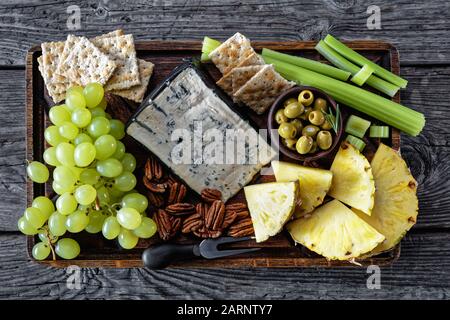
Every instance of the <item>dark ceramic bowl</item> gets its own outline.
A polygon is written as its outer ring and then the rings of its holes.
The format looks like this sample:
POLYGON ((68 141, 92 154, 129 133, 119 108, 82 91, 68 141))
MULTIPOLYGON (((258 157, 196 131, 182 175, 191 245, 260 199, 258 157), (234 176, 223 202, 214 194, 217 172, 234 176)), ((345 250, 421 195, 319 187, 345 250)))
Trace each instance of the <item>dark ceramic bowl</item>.
POLYGON ((275 120, 275 115, 278 110, 283 107, 284 101, 290 98, 297 98, 301 91, 306 90, 310 90, 313 94, 315 99, 319 97, 325 99, 329 108, 332 108, 334 114, 336 114, 336 110, 337 104, 329 95, 318 89, 311 87, 301 86, 297 86, 280 95, 270 108, 267 121, 272 143, 279 148, 280 152, 286 156, 294 160, 306 162, 313 162, 327 157, 335 151, 339 144, 343 131, 343 120, 344 116, 342 112, 342 108, 340 108, 341 115, 340 120, 338 133, 336 134, 331 128, 330 132, 333 138, 333 145, 327 150, 323 151, 319 151, 313 154, 308 154, 302 155, 295 151, 288 148, 280 142, 278 135, 275 135, 273 131, 278 129, 278 124, 275 120))

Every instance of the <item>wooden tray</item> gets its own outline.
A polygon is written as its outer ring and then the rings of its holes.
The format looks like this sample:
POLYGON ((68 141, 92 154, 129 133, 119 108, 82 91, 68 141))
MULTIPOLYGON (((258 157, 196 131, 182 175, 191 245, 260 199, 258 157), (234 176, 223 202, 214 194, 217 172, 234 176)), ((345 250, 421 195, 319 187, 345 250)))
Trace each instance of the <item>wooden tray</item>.
MULTIPOLYGON (((179 262, 172 267, 197 267, 201 268, 216 267, 311 267, 320 266, 324 267, 353 266, 347 261, 329 261, 301 246, 294 246, 289 235, 284 232, 259 245, 251 242, 232 245, 235 247, 259 247, 264 248, 255 253, 213 260, 199 259, 179 262)), ((77 265, 81 267, 113 267, 117 268, 142 267, 141 254, 144 248, 161 241, 155 237, 148 240, 141 239, 137 247, 131 250, 122 250, 115 241, 108 241, 100 235, 93 235, 84 232, 70 236, 79 242, 82 248, 81 253, 75 260, 46 260, 41 263, 57 267, 65 267, 69 265, 77 265)), ((37 59, 41 54, 40 46, 35 46, 29 50, 27 57, 26 76, 26 88, 27 94, 26 111, 27 142, 26 146, 27 159, 42 161, 42 154, 45 149, 43 133, 49 122, 46 110, 51 106, 51 101, 46 97, 43 80, 39 73, 37 59)), ((182 42, 166 41, 136 42, 137 57, 154 62, 155 70, 149 85, 148 92, 152 90, 177 66, 186 58, 200 55, 201 42, 197 41, 182 42)), ((397 50, 389 43, 370 41, 354 41, 347 44, 367 57, 396 74, 399 74, 399 58, 397 50)), ((300 42, 251 42, 257 50, 264 47, 325 62, 314 49, 316 42, 310 41, 300 42)), ((108 96, 109 112, 123 121, 127 120, 138 105, 115 96, 108 96)), ((400 244, 391 251, 372 258, 358 261, 363 265, 387 265, 393 263, 400 255, 400 244)), ((41 195, 51 195, 51 186, 36 184, 27 179, 27 203, 31 206, 32 198, 41 195)), ((138 165, 137 172, 141 170, 147 151, 128 136, 125 140, 126 147, 136 155, 138 165)), ((399 151, 400 143, 400 133, 394 128, 391 135, 391 146, 399 151)), ((247 114, 258 126, 265 127, 265 115, 259 116, 247 110, 247 114)), ((205 65, 206 69, 215 80, 221 75, 213 65, 205 65)), ((199 241, 193 238, 179 237, 175 242, 182 243, 191 243, 199 241)), ((28 252, 30 257, 36 238, 28 237, 28 252)), ((270 181, 274 178, 265 176, 260 181, 270 181)), ((398 93, 392 100, 399 102, 400 98, 398 93)), ((242 193, 237 195, 236 199, 242 198, 242 193)))

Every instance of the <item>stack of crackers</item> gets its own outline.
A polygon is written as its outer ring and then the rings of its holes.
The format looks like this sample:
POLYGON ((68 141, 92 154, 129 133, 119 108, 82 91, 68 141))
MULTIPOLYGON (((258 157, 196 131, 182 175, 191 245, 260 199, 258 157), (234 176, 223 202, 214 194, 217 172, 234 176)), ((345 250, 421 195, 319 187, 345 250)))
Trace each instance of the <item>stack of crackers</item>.
POLYGON ((272 65, 265 64, 262 58, 256 53, 252 47, 249 39, 238 32, 209 54, 211 60, 221 72, 223 76, 217 83, 235 102, 244 104, 248 106, 258 114, 264 113, 281 93, 295 85, 295 83, 288 81, 279 75, 274 69, 272 65))
POLYGON ((68 35, 66 42, 50 42, 42 43, 42 56, 38 57, 39 68, 45 83, 48 93, 56 104, 65 99, 66 90, 75 85, 85 86, 89 83, 96 82, 104 86, 104 90, 136 102, 142 102, 151 76, 153 72, 154 64, 141 59, 137 59, 133 36, 124 34, 122 30, 117 30, 91 39, 81 36, 68 35))

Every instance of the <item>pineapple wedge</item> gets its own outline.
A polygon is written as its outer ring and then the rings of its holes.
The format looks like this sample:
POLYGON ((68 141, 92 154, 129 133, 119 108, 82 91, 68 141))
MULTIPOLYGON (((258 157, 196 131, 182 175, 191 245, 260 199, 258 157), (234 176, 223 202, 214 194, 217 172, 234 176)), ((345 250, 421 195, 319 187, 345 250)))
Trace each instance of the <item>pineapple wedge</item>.
POLYGON ((385 236, 386 240, 373 250, 369 255, 375 255, 393 248, 403 237, 408 230, 416 223, 418 212, 417 183, 411 174, 405 162, 398 153, 391 148, 381 143, 371 163, 376 186, 375 201, 371 216, 368 216, 357 210, 353 209, 359 216, 385 236))
POLYGON ((255 233, 256 242, 262 242, 266 240, 271 236, 278 234, 282 229, 284 225, 291 217, 294 211, 298 198, 298 183, 294 182, 283 183, 275 182, 269 183, 246 186, 244 190, 255 233))
POLYGON ((363 220, 338 200, 333 200, 318 208, 308 217, 297 219, 287 225, 287 229, 295 241, 305 246, 309 249, 325 257, 329 260, 349 260, 360 256, 372 250, 380 243, 384 240, 384 236, 363 220))
POLYGON ((297 217, 303 216, 313 211, 317 207, 322 204, 327 193, 331 185, 333 176, 331 171, 322 169, 307 167, 291 163, 278 161, 272 161, 271 165, 273 169, 275 176, 277 182, 299 181, 299 196, 302 202, 300 206, 296 208, 294 215, 297 217))
POLYGON ((346 204, 363 212, 370 216, 374 203, 375 185, 373 179, 372 170, 368 161, 357 149, 347 142, 344 142, 337 153, 330 169, 333 174, 333 180, 330 190, 328 194, 334 198, 341 201, 346 204))

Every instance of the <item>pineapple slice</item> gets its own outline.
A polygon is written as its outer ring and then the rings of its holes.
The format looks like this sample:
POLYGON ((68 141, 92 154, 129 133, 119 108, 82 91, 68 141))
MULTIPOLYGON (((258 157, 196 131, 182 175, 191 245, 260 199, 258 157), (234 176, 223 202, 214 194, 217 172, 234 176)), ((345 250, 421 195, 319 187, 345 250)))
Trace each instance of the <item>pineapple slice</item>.
POLYGON ((369 255, 375 255, 393 248, 403 237, 408 230, 416 223, 418 212, 417 183, 411 174, 405 162, 398 153, 391 148, 381 143, 371 163, 374 176, 376 189, 375 194, 375 203, 370 217, 359 211, 354 209, 355 212, 363 219, 386 237, 386 240, 374 249, 369 255))
POLYGON ((282 229, 285 223, 291 218, 298 199, 298 183, 294 182, 283 183, 276 182, 246 186, 244 190, 255 233, 256 242, 262 242, 266 240, 271 236, 278 234, 282 229))
POLYGON ((363 254, 371 251, 380 243, 384 240, 384 236, 363 220, 338 200, 333 200, 316 209, 309 217, 302 218, 295 220, 287 225, 287 229, 295 241, 305 246, 309 249, 325 257, 329 260, 348 260, 359 257, 363 254))
POLYGON ((318 206, 322 204, 327 193, 331 185, 333 176, 331 171, 322 169, 307 167, 291 163, 278 161, 273 161, 271 163, 275 176, 277 182, 299 181, 299 196, 302 202, 300 206, 295 209, 295 217, 303 216, 313 211, 318 206))
POLYGON ((373 179, 372 170, 370 165, 366 158, 354 147, 350 143, 344 142, 336 155, 331 167, 333 175, 332 185, 328 194, 333 197, 354 208, 358 209, 368 215, 370 215, 374 204, 375 185, 373 179))

